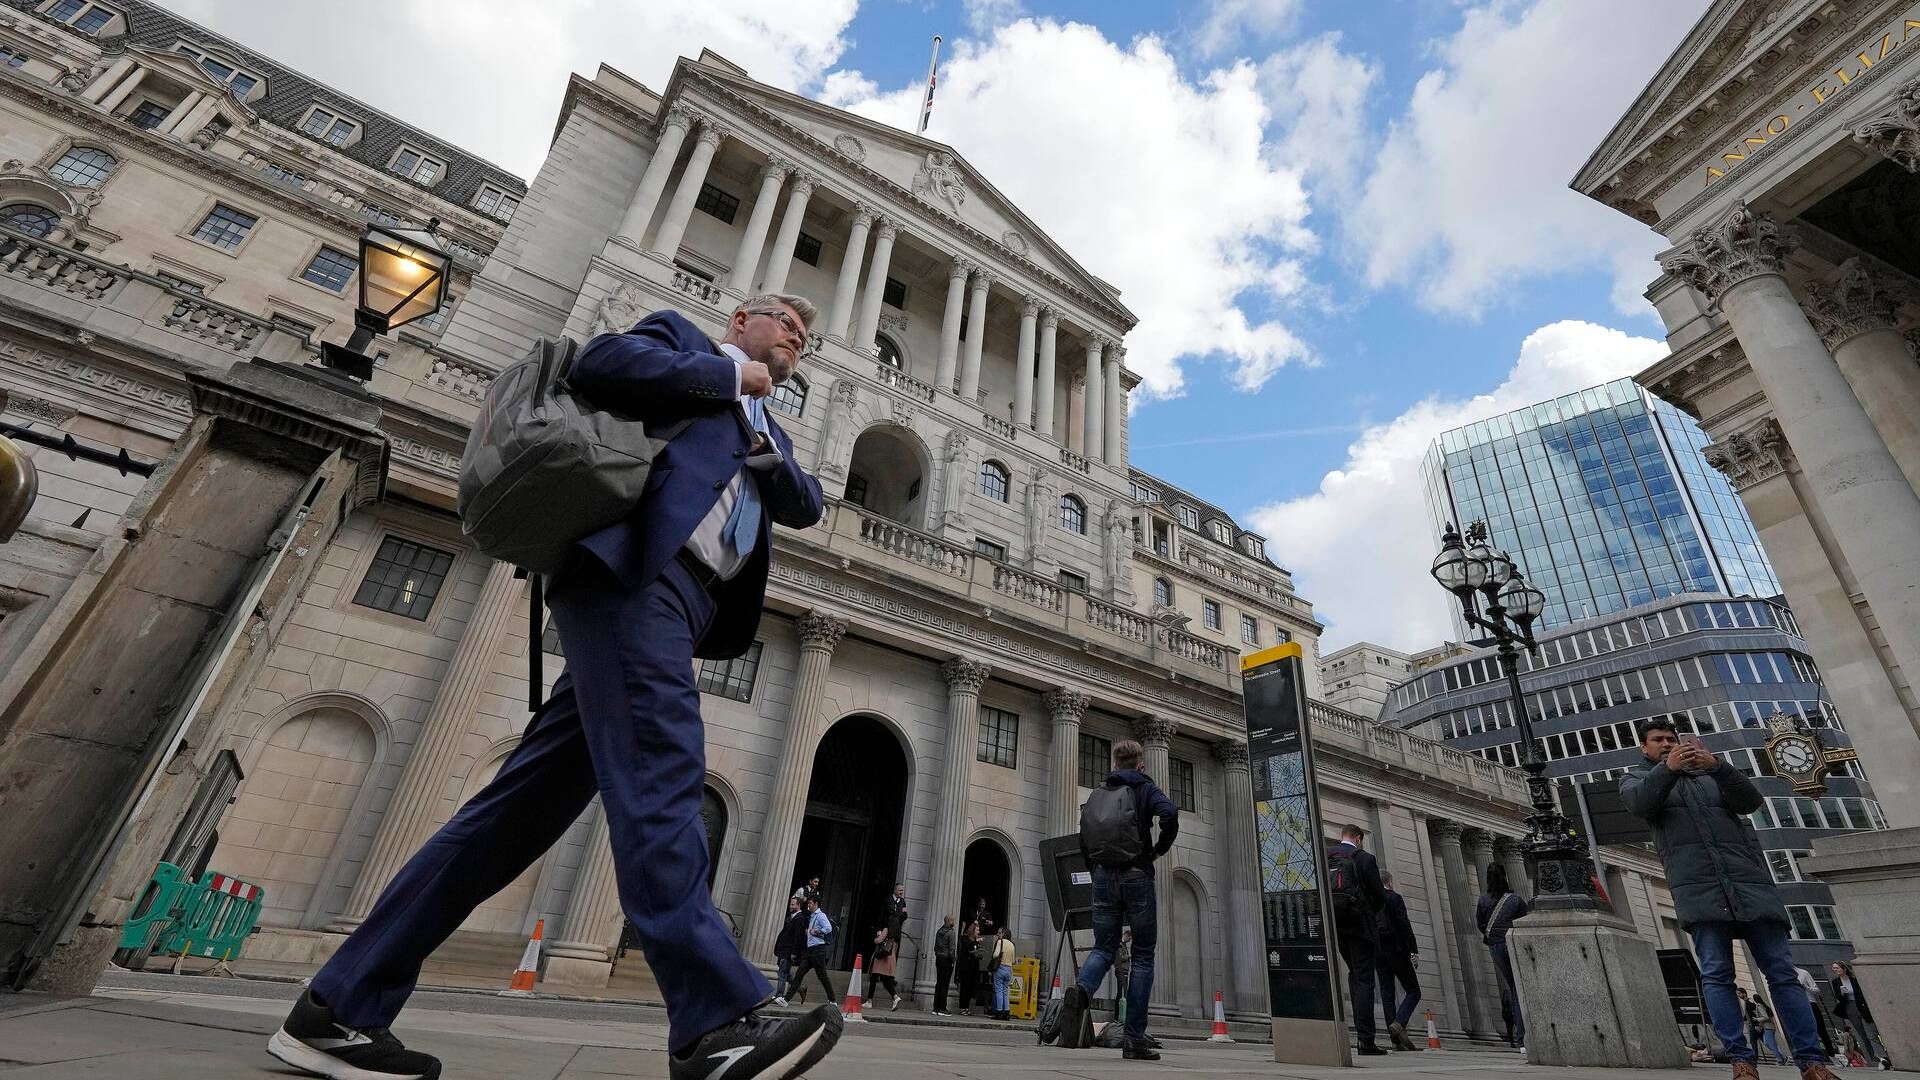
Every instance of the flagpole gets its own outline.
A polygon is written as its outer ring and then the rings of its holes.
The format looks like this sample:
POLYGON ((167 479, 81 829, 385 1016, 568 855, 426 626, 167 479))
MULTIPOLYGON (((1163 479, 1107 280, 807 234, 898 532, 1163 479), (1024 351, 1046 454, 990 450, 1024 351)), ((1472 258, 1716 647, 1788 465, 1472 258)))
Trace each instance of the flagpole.
POLYGON ((934 35, 932 43, 932 51, 926 85, 926 93, 916 133, 924 133, 929 123, 936 80, 937 61, 942 40, 941 35, 934 35))

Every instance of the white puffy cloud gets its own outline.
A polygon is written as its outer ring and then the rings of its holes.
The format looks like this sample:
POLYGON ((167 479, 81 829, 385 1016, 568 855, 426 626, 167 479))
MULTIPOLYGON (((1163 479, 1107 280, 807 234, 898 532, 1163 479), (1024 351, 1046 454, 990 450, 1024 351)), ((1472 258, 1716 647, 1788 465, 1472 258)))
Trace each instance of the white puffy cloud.
POLYGON ((1213 0, 1204 19, 1192 35, 1193 44, 1202 56, 1215 56, 1239 50, 1244 55, 1246 45, 1272 39, 1291 27, 1300 7, 1299 0, 1213 0))
MULTIPOLYGON (((1181 359, 1219 354, 1240 388, 1255 391, 1284 364, 1311 360, 1309 347, 1282 323, 1254 312, 1299 292, 1307 279, 1299 261, 1313 246, 1299 169, 1277 161, 1265 136, 1269 116, 1256 67, 1240 61, 1188 79, 1160 39, 1144 35, 1123 47, 1086 25, 1025 18, 999 30, 987 41, 960 41, 942 68, 929 136, 949 143, 1091 272, 1115 285, 1141 322, 1128 338, 1127 365, 1142 374, 1146 395, 1177 395, 1184 382, 1181 359)), ((881 92, 857 73, 836 73, 822 94, 829 103, 902 127, 911 127, 924 89, 919 83, 881 92)))
POLYGON ((1657 273, 1651 257, 1663 244, 1650 229, 1567 188, 1568 182, 1697 18, 1706 0, 1617 0, 1602 6, 1579 0, 1543 0, 1523 7, 1508 0, 1492 0, 1466 11, 1461 29, 1436 45, 1437 66, 1420 78, 1405 110, 1378 139, 1380 147, 1360 200, 1347 220, 1371 285, 1408 284, 1427 307, 1470 315, 1498 302, 1504 291, 1544 274, 1600 268, 1615 276, 1614 301, 1623 311, 1646 311, 1640 292, 1657 273))
POLYGON ((1314 494, 1257 508, 1249 516, 1253 528, 1269 538, 1269 550, 1296 574, 1297 586, 1329 628, 1321 644, 1322 654, 1362 639, 1411 652, 1435 645, 1452 635, 1447 597, 1427 574, 1438 544, 1426 512, 1419 466, 1433 439, 1451 428, 1641 371, 1666 354, 1664 342, 1581 321, 1561 321, 1539 328, 1526 338, 1505 380, 1493 390, 1462 401, 1429 396, 1390 421, 1367 428, 1349 447, 1344 465, 1326 474, 1314 494))
POLYGON ((551 0, 534 8, 516 0, 339 0, 329 4, 262 3, 258 0, 175 0, 171 5, 183 15, 411 124, 530 179, 544 159, 568 76, 573 71, 591 76, 602 61, 657 90, 663 88, 676 58, 711 48, 762 81, 791 90, 813 86, 842 53, 858 0, 810 0, 806 3, 771 4, 756 0, 703 0, 695 4, 633 3, 628 0, 551 0))
POLYGON ((1381 76, 1381 65, 1375 60, 1343 50, 1340 33, 1329 33, 1275 52, 1260 63, 1261 86, 1274 111, 1275 159, 1304 171, 1315 193, 1339 196, 1352 186, 1368 145, 1366 105, 1381 76))
POLYGON ((964 7, 969 28, 975 35, 983 35, 1026 14, 1026 10, 1022 0, 964 0, 964 7))

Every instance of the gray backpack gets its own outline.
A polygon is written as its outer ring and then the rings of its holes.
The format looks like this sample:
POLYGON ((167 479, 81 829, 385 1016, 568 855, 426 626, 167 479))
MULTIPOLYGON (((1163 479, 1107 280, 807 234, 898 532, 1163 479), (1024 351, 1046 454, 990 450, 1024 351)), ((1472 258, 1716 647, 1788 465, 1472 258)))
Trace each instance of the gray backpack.
POLYGON ((1113 866, 1134 864, 1144 853, 1145 847, 1140 836, 1138 806, 1133 786, 1126 784, 1104 783, 1092 791, 1080 811, 1080 839, 1092 864, 1113 866))
POLYGON ((457 510, 464 534, 485 554, 537 574, 556 574, 576 542, 631 513, 641 498, 654 459, 667 442, 687 427, 685 420, 651 434, 640 421, 595 406, 575 394, 565 379, 579 348, 571 338, 538 340, 526 357, 493 380, 462 455, 457 510))

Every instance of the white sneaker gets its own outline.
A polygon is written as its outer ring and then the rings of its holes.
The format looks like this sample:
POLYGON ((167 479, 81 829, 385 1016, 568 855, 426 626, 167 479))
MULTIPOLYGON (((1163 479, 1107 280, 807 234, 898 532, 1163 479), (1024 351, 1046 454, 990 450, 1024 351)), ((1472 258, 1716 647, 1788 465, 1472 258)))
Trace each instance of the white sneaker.
POLYGON ((863 1009, 871 1009, 873 1006, 873 1002, 870 998, 861 1003, 863 1009))
POLYGON ((778 1006, 785 1007, 789 1004, 787 1000, 784 996, 777 995, 772 999, 772 1003, 778 1006))
POLYGON ((895 995, 892 1000, 889 1012, 897 1010, 902 1000, 901 995, 895 995))

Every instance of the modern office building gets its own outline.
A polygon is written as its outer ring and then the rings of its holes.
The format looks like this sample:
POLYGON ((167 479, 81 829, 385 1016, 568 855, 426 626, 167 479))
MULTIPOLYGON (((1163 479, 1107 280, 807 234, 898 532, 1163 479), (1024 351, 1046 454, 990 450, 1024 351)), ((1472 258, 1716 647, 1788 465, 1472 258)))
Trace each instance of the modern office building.
MULTIPOLYGON (((1774 774, 1765 746, 1775 732, 1768 722, 1784 714, 1832 750, 1853 745, 1791 611, 1777 600, 1731 599, 1715 594, 1683 593, 1576 623, 1543 636, 1538 654, 1522 656, 1521 685, 1537 736, 1543 742, 1549 776, 1609 784, 1640 761, 1636 726, 1646 717, 1669 716, 1682 733, 1694 733, 1761 788, 1767 805, 1751 816, 1791 916, 1795 960, 1819 973, 1828 961, 1852 955, 1828 887, 1804 874, 1799 864, 1821 835, 1887 827, 1859 762, 1836 762, 1819 799, 1796 794, 1790 781, 1774 774)), ((1383 725, 1413 732, 1496 763, 1516 766, 1523 758, 1508 687, 1492 649, 1476 649, 1429 669, 1392 691, 1380 717, 1383 725)), ((1681 944, 1673 926, 1658 927, 1662 946, 1681 944)))
POLYGON ((1373 718, 1378 717, 1392 689, 1411 678, 1416 666, 1408 655, 1364 640, 1318 658, 1318 666, 1322 699, 1332 706, 1373 718))
MULTIPOLYGON (((1616 612, 1687 591, 1765 597, 1781 591, 1773 569, 1758 544, 1752 522, 1726 480, 1701 454, 1708 440, 1694 421, 1626 378, 1453 429, 1436 439, 1423 464, 1426 499, 1436 539, 1447 522, 1487 521, 1494 545, 1507 549, 1548 599, 1538 627, 1549 629, 1616 612)), ((1456 612, 1455 629, 1469 637, 1456 612)))

